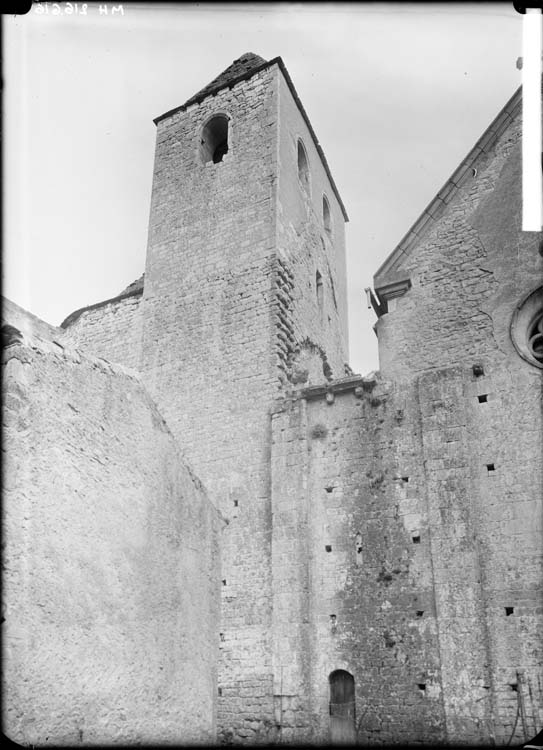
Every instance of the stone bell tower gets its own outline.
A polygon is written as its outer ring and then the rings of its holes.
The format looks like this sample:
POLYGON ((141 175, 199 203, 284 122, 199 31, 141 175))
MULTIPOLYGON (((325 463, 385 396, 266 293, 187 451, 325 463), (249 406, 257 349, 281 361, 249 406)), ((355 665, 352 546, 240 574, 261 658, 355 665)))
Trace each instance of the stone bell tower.
POLYGON ((142 375, 162 414, 184 449, 187 458, 228 523, 223 535, 222 602, 219 679, 219 729, 223 736, 247 741, 272 739, 275 722, 273 701, 270 464, 270 409, 274 400, 295 384, 324 382, 344 375, 347 358, 347 328, 344 226, 347 216, 318 141, 281 58, 266 61, 248 52, 187 102, 157 118, 157 137, 143 303, 142 375))

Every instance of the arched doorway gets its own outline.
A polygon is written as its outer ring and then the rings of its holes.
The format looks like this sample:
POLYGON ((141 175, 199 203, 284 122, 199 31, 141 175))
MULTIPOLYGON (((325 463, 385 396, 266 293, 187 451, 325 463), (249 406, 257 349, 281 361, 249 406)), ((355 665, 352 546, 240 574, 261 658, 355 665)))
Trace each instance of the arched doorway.
POLYGON ((330 695, 329 709, 330 713, 330 739, 332 744, 339 744, 352 743, 356 741, 355 717, 355 688, 353 675, 344 670, 335 670, 329 675, 330 695))

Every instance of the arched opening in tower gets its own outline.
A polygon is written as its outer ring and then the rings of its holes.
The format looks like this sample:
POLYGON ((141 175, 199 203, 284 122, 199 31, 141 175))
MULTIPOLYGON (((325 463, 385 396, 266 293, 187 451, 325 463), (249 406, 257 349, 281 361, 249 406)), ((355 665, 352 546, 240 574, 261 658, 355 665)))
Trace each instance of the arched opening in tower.
POLYGON ((203 163, 213 162, 218 163, 222 161, 224 156, 228 151, 228 118, 224 115, 216 115, 207 122, 202 131, 200 147, 200 151, 203 163))

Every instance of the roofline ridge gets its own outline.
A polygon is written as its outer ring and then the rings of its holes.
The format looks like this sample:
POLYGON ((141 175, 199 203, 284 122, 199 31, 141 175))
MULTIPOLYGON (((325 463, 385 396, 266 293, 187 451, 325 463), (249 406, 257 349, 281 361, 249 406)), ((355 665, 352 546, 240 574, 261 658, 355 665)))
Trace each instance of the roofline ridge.
POLYGON ((238 83, 251 77, 262 70, 282 59, 279 56, 269 61, 265 61, 261 64, 229 80, 219 84, 214 88, 203 90, 200 94, 196 94, 190 98, 183 104, 176 107, 152 119, 155 125, 162 120, 180 111, 184 111, 194 104, 200 103, 209 96, 213 96, 220 91, 227 88, 231 88, 238 83))
POLYGON ((503 132, 495 127, 507 115, 511 122, 513 114, 522 100, 522 84, 516 90, 482 134, 441 188, 437 192, 409 229, 374 274, 373 283, 376 290, 383 284, 379 282, 379 277, 393 270, 395 262, 405 255, 413 241, 412 236, 422 238, 431 223, 437 219, 433 214, 432 209, 437 206, 438 202, 446 206, 463 184, 457 176, 461 177, 475 164, 481 154, 486 152, 497 140, 503 132), (446 196, 446 201, 442 199, 441 195, 446 196), (457 177, 458 183, 453 179, 457 177), (417 229, 422 230, 419 234, 417 229))

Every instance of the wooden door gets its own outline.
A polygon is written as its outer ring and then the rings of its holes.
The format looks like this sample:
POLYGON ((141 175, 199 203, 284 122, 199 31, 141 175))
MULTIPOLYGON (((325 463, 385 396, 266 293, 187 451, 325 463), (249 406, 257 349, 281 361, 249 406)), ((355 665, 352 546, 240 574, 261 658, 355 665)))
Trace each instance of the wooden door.
POLYGON ((330 738, 332 744, 351 744, 356 741, 355 718, 355 698, 354 679, 351 674, 343 670, 336 670, 329 675, 330 690, 330 738))

